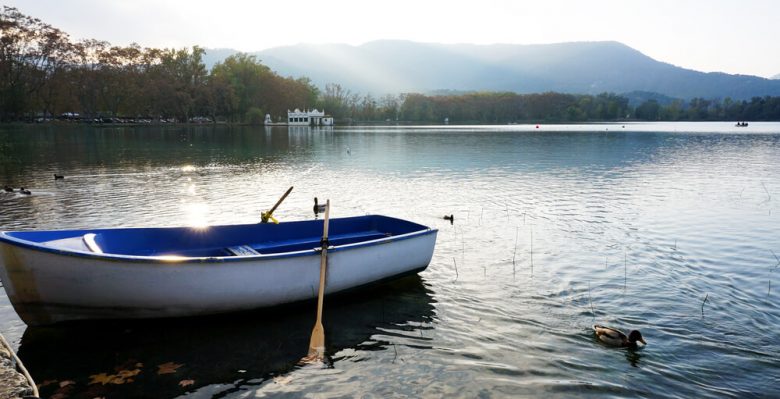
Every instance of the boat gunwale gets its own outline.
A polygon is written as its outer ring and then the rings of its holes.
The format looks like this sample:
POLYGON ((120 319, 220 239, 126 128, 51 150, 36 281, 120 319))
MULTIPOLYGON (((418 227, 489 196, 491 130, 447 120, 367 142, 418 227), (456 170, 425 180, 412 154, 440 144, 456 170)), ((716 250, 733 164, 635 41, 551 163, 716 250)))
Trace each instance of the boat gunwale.
MULTIPOLYGON (((262 261, 315 255, 319 254, 320 248, 316 247, 310 249, 286 252, 238 256, 234 255, 193 257, 170 255, 158 255, 150 256, 87 252, 74 249, 64 249, 48 246, 44 244, 14 237, 7 234, 20 231, 0 231, 0 242, 27 249, 60 255, 121 263, 131 261, 135 263, 148 263, 164 265, 228 263, 237 262, 243 262, 262 261)), ((402 234, 335 246, 335 244, 328 247, 328 252, 338 252, 363 247, 372 246, 410 239, 438 232, 438 229, 421 225, 423 229, 402 234)), ((165 230, 170 227, 158 227, 165 230)))

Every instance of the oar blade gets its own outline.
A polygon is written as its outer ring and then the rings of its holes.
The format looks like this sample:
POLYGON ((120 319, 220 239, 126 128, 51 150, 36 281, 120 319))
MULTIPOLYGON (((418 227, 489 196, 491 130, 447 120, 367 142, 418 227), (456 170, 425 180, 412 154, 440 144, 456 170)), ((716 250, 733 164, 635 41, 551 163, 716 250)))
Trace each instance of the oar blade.
POLYGON ((309 350, 307 358, 312 358, 312 360, 322 360, 324 357, 325 348, 325 344, 324 329, 322 324, 318 322, 314 326, 311 337, 309 350))
POLYGON ((317 315, 315 325, 313 329, 310 341, 310 345, 308 355, 301 361, 308 363, 323 361, 325 354, 325 342, 324 329, 322 323, 323 302, 325 290, 325 283, 327 263, 328 241, 327 242, 329 221, 330 201, 326 200, 325 218, 323 222, 323 232, 321 254, 319 287, 318 298, 317 315))

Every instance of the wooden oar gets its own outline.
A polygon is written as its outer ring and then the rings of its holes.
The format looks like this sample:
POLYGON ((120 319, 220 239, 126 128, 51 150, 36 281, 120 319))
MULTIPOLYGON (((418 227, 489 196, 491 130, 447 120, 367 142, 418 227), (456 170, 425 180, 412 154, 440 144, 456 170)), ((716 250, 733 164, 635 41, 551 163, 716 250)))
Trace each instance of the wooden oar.
POLYGON ((267 223, 269 219, 273 220, 278 225, 278 221, 271 215, 284 200, 290 193, 293 189, 292 185, 277 202, 269 211, 261 213, 261 223, 267 223))
POLYGON ((325 280, 327 264, 328 234, 330 203, 327 199, 325 211, 323 234, 321 245, 321 252, 320 273, 318 299, 316 322, 312 332, 308 356, 304 359, 309 362, 324 360, 325 344, 324 329, 322 323, 322 316, 325 285, 325 280))

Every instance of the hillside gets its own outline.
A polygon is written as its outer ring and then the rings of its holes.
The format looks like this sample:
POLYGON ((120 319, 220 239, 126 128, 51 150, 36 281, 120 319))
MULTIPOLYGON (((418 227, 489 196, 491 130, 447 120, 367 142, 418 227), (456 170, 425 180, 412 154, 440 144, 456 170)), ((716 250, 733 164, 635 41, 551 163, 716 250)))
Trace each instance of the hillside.
MULTIPOLYGON (((369 92, 377 94, 407 92, 433 92, 439 90, 472 91, 482 90, 527 93, 551 91, 582 94, 642 92, 658 93, 668 97, 688 99, 693 97, 747 99, 755 96, 780 95, 780 81, 752 76, 697 72, 657 61, 628 46, 615 42, 585 42, 533 45, 517 45, 503 44, 487 45, 422 43, 405 41, 376 41, 357 46, 338 44, 304 44, 273 48, 254 53, 265 64, 282 75, 309 77, 320 88, 329 83, 337 83, 356 92, 369 92)), ((228 50, 220 49, 218 55, 223 58, 229 54, 228 50)), ((216 62, 219 57, 207 56, 207 63, 216 62)))

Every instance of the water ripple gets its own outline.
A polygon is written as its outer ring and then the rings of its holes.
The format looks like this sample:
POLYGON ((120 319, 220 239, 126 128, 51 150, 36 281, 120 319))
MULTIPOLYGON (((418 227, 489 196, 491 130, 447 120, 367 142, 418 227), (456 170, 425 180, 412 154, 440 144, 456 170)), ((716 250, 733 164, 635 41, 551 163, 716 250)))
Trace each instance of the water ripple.
MULTIPOLYGON (((242 129, 85 130, 3 133, 19 162, 4 162, 0 170, 7 184, 28 186, 33 196, 0 194, 0 224, 6 229, 197 225, 253 222, 292 184, 296 188, 275 215, 282 220, 309 219, 313 197, 332 199, 334 217, 380 213, 414 220, 440 229, 433 261, 414 287, 371 295, 326 309, 326 326, 334 362, 332 369, 295 368, 298 345, 305 348, 311 315, 265 317, 272 329, 301 332, 284 336, 256 323, 228 318, 191 339, 192 329, 173 328, 172 341, 206 342, 215 339, 231 352, 187 360, 198 377, 193 396, 240 397, 252 396, 481 397, 530 396, 726 397, 779 396, 780 269, 772 252, 780 255, 780 125, 751 123, 751 130, 735 132, 719 124, 627 124, 625 130, 604 132, 609 125, 562 126, 541 132, 525 127, 366 127, 316 130, 242 129), (640 329, 650 345, 638 350, 606 348, 596 340, 590 327, 596 323, 640 329), (213 364, 249 371, 244 375, 214 370, 213 364), (73 155, 60 152, 54 142, 74 148, 73 155), (65 180, 51 180, 51 173, 66 174, 65 180), (455 214, 454 226, 441 217, 455 214)), ((50 356, 53 345, 99 338, 67 333, 61 339, 24 328, 4 296, 0 297, 0 327, 29 360, 40 379, 71 379, 86 390, 89 372, 117 367, 98 352, 81 360, 91 369, 78 374, 50 356)), ((161 348, 151 330, 125 344, 104 342, 120 358, 139 357, 162 362, 186 356, 193 346, 170 342, 161 348)), ((162 381, 149 377, 138 382, 148 389, 162 390, 162 381)))

